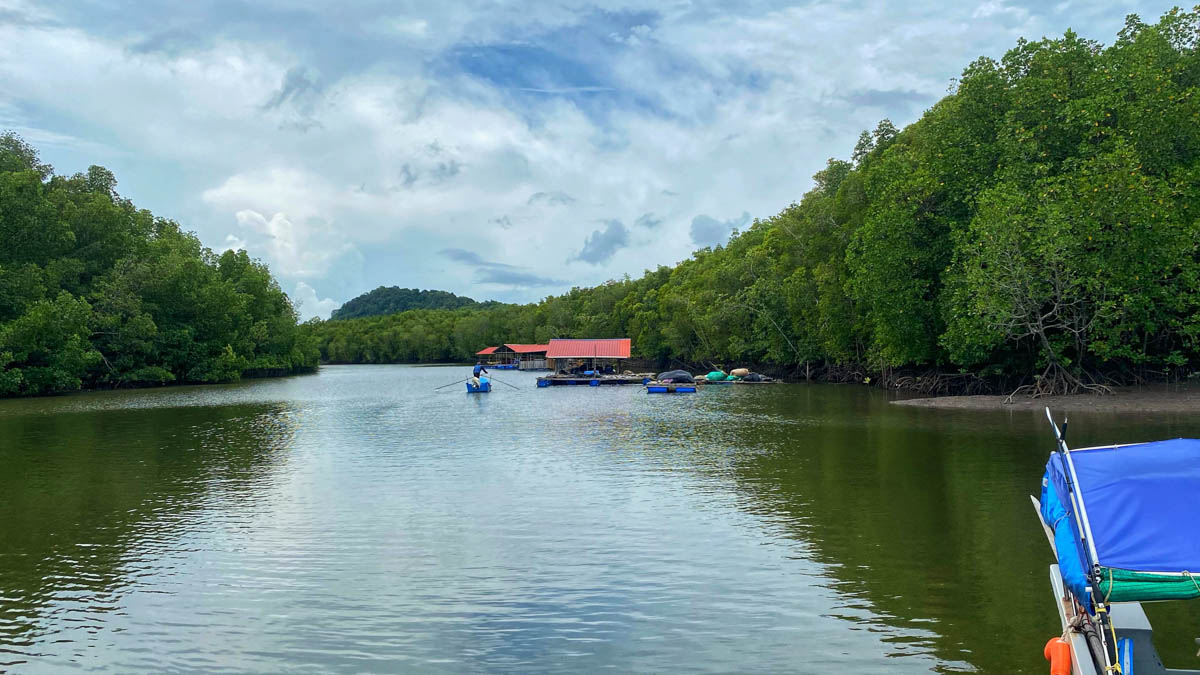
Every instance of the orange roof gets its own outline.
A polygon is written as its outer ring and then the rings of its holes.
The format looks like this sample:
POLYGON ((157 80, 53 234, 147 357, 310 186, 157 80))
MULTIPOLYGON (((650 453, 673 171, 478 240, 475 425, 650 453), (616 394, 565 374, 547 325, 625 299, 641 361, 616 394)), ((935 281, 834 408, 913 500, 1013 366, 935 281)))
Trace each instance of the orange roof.
POLYGON ((505 344, 504 346, 516 353, 538 353, 548 351, 550 345, 542 344, 505 344))
POLYGON ((491 355, 496 351, 497 347, 492 347, 488 347, 477 352, 476 351, 476 355, 491 355))
POLYGON ((612 339, 554 339, 550 340, 547 358, 555 359, 560 358, 600 358, 621 359, 630 358, 631 348, 631 342, 629 338, 616 338, 612 339))

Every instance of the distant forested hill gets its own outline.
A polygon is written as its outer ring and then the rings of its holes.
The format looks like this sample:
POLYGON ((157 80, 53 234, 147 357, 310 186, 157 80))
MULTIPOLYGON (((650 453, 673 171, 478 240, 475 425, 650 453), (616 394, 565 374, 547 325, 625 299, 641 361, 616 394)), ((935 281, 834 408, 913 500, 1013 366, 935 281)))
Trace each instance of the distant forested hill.
POLYGON ((456 309, 476 306, 480 304, 471 298, 458 296, 450 292, 435 290, 423 290, 382 286, 349 301, 332 313, 331 319, 347 319, 385 315, 416 309, 456 309))
POLYGON ((246 375, 282 374, 316 369, 319 352, 310 334, 299 329, 295 308, 266 267, 243 251, 214 252, 175 222, 155 216, 118 195, 113 174, 99 165, 69 177, 57 175, 39 159, 35 150, 12 132, 0 134, 0 397, 59 393, 86 388, 193 382, 229 382, 246 375))

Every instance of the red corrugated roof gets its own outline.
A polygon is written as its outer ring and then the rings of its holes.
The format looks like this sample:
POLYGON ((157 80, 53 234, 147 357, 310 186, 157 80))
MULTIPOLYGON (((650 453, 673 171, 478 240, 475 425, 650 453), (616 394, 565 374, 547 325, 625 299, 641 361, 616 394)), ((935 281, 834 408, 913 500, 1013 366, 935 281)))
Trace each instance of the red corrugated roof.
POLYGON ((549 345, 543 344, 506 344, 504 346, 519 354, 528 353, 536 353, 545 352, 549 349, 549 345))
POLYGON ((631 348, 631 342, 629 338, 618 338, 614 339, 551 339, 547 353, 547 358, 555 359, 562 358, 630 358, 631 348))
POLYGON ((476 355, 491 355, 496 351, 498 347, 492 347, 488 347, 477 352, 476 351, 476 355))

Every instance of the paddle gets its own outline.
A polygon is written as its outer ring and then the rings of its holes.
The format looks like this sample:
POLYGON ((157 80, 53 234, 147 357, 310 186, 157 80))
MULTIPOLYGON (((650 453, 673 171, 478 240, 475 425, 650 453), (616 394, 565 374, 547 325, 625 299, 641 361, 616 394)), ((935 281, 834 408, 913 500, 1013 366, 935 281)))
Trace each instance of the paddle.
POLYGON ((434 391, 440 390, 440 389, 455 385, 460 384, 467 380, 457 380, 457 381, 435 388, 434 391))
POLYGON ((499 380, 493 375, 491 375, 490 378, 492 380, 497 381, 510 387, 519 390, 519 388, 505 382, 501 380, 499 380))

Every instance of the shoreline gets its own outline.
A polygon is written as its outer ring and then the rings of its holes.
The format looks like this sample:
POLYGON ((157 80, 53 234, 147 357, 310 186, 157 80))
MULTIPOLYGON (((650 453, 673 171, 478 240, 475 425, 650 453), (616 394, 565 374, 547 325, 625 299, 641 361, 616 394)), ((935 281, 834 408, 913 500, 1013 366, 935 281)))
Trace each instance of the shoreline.
POLYGON ((174 381, 158 383, 145 382, 125 383, 114 385, 83 387, 74 390, 40 394, 0 395, 0 401, 15 400, 28 400, 57 398, 102 392, 155 390, 232 385, 254 380, 277 379, 316 374, 319 366, 303 368, 287 371, 281 369, 244 373, 236 380, 213 382, 174 381))
POLYGON ((894 405, 945 410, 1040 410, 1047 406, 1056 411, 1070 412, 1127 413, 1158 412, 1200 412, 1200 386, 1190 386, 1186 384, 1154 384, 1142 386, 1114 387, 1112 395, 1099 395, 1087 393, 1036 398, 1018 397, 1011 403, 1005 403, 1006 395, 970 395, 897 399, 890 402, 894 405))

